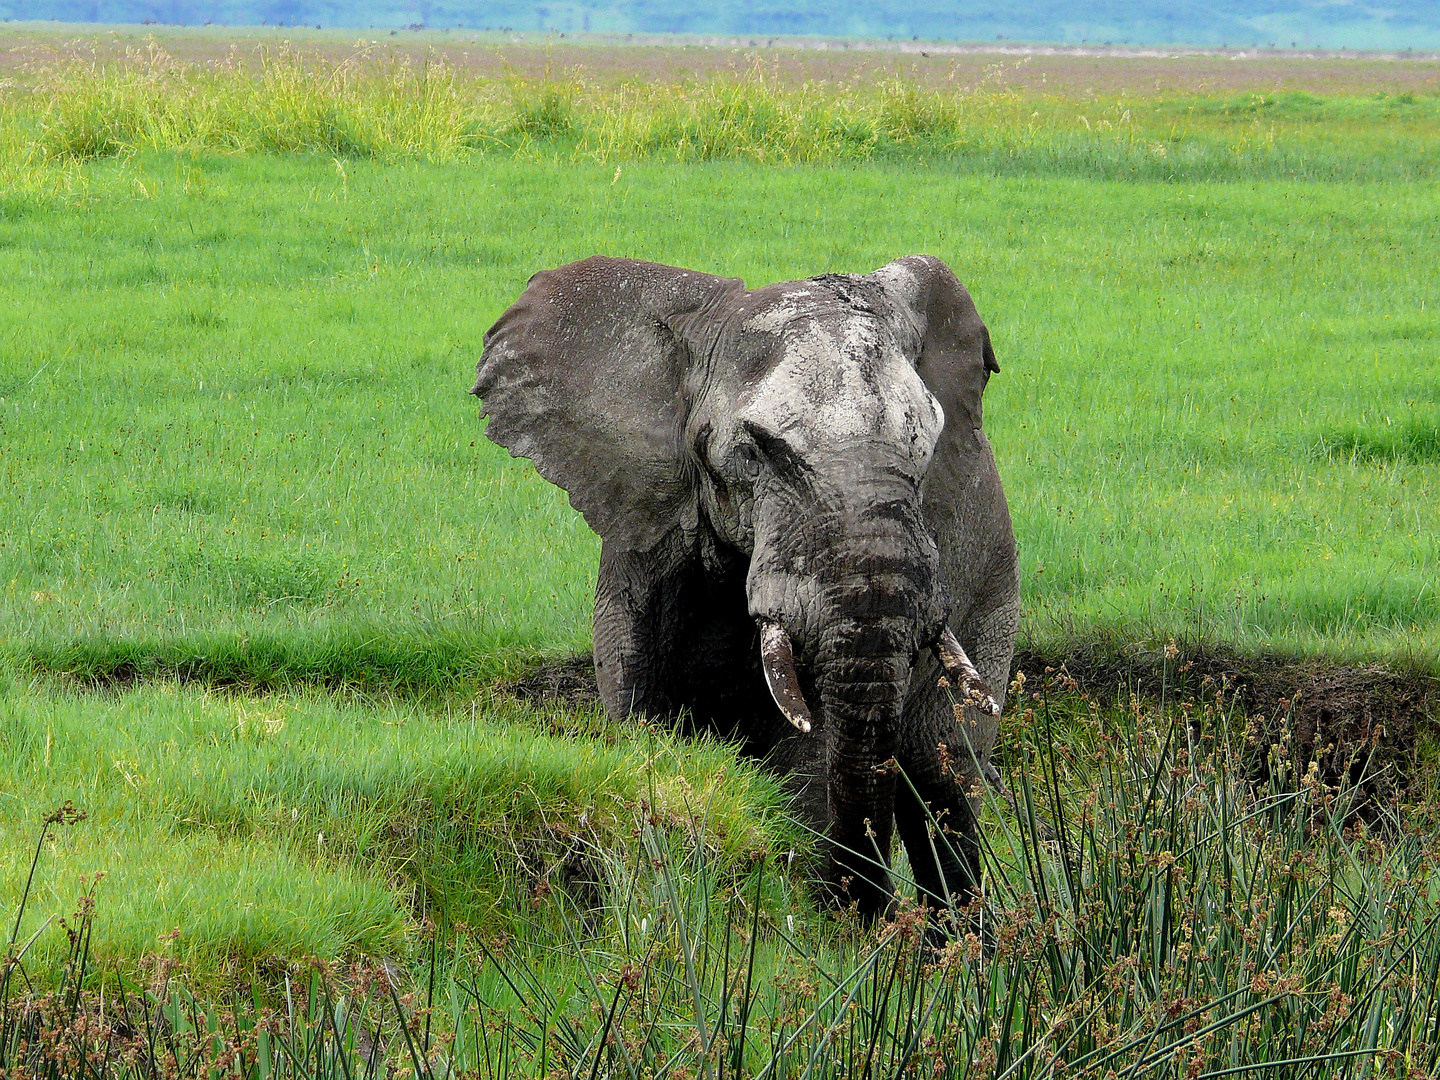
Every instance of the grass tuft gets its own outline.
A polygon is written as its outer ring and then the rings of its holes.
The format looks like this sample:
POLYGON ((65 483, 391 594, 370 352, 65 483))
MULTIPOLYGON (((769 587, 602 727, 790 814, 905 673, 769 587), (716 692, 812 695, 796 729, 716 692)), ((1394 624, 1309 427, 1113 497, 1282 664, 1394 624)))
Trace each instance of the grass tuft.
MULTIPOLYGON (((780 808, 778 787, 718 743, 682 743, 640 727, 609 728, 593 710, 576 717, 496 699, 431 712, 409 705, 349 703, 316 693, 235 696, 159 682, 112 696, 72 696, 22 682, 0 696, 0 745, 11 767, 0 785, 3 833, 17 839, 39 825, 39 808, 73 798, 90 819, 50 848, 29 891, 20 845, 7 843, 0 855, 0 891, 31 900, 19 932, 25 937, 66 910, 79 877, 95 882, 104 917, 95 927, 93 951, 109 968, 129 975, 165 934, 166 953, 206 983, 249 978, 272 957, 404 957, 412 951, 419 921, 464 922, 479 931, 541 934, 553 919, 546 896, 602 874, 602 853, 626 842, 640 808, 655 827, 688 835, 704 820, 711 852, 728 868, 798 843, 780 808)), ((52 935, 38 940, 34 957, 53 956, 62 943, 52 935)))
POLYGON ((1389 464, 1401 463, 1422 464, 1440 462, 1440 423, 1412 416, 1397 424, 1386 422, 1383 426, 1353 427, 1335 430, 1323 436, 1317 446, 1318 453, 1326 459, 1343 462, 1389 464))

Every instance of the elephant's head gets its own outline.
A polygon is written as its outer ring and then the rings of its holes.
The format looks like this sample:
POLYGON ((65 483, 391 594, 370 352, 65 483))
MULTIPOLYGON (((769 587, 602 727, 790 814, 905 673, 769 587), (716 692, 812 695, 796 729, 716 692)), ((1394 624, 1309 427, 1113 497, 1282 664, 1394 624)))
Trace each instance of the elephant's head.
MULTIPOLYGON (((981 396, 995 364, 988 333, 966 291, 939 259, 916 256, 897 260, 869 275, 831 275, 747 291, 740 281, 642 262, 597 257, 537 274, 521 298, 488 331, 474 391, 486 402, 489 435, 564 489, 611 551, 673 562, 679 550, 697 559, 744 564, 744 601, 766 681, 780 713, 818 744, 830 835, 841 849, 886 852, 895 795, 890 759, 899 753, 918 660, 932 687, 941 667, 981 713, 998 716, 999 708, 950 626, 970 612, 985 589, 992 547, 1014 549, 993 460, 981 430, 981 396)), ((863 862, 839 856, 831 867, 838 889, 865 872, 863 862)))

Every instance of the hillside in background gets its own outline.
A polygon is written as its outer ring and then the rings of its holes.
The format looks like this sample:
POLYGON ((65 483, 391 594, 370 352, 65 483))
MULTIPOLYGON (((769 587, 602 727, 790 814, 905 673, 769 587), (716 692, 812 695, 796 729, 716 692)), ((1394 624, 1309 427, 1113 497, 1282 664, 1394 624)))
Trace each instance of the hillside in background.
POLYGON ((1203 46, 1392 50, 1440 48, 1440 7, 1428 0, 1392 0, 1384 9, 1351 0, 1221 0, 1215 4, 1198 0, 1108 0, 1080 5, 1053 0, 1008 5, 994 0, 945 0, 920 8, 905 0, 835 0, 825 3, 790 0, 727 1, 703 7, 674 0, 521 3, 514 0, 409 0, 14 0, 0 4, 0 19, 72 22, 314 26, 391 28, 413 26, 568 33, 678 33, 704 35, 798 35, 962 41, 1008 40, 1101 45, 1185 44, 1203 46))

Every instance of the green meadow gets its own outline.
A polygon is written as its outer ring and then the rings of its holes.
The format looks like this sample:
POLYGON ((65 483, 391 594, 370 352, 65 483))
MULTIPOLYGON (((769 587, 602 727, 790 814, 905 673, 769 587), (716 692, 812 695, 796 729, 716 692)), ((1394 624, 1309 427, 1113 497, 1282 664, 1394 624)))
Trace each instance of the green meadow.
MULTIPOLYGON (((128 987, 190 1022, 191 1075, 207 1061, 203 1000, 310 987, 290 1023, 289 1075, 335 1075, 360 1050, 330 991, 358 1010, 374 980, 334 965, 379 963, 427 1001, 476 1075, 681 1075, 680 1068, 760 1075, 901 1075, 924 1046, 939 1075, 1051 1075, 1057 1070, 1231 1068, 1273 1051, 1335 1076, 1382 1043, 1427 1068, 1439 956, 1424 786, 1356 826, 1345 785, 1270 757, 1259 789, 1240 776, 1249 716, 1222 695, 1103 709, 1058 678, 1018 702, 1003 760, 1020 803, 988 809, 990 893, 1007 936, 933 956, 902 916, 877 932, 818 917, 806 899, 804 838, 775 783, 724 746, 608 722, 592 708, 517 701, 501 684, 587 648, 598 542, 559 492, 487 440, 470 387, 484 332, 537 270, 597 253, 662 261, 763 284, 832 271, 866 271, 914 251, 942 256, 971 289, 1000 358, 985 415, 1015 520, 1024 582, 1021 646, 1057 666, 1079 649, 1123 654, 1159 644, 1440 675, 1440 97, 1082 102, 888 85, 867 91, 746 78, 683 86, 483 83, 396 67, 316 76, 293 59, 250 73, 149 66, 35 71, 5 89, 0 131, 0 887, 34 985, 128 987), (86 896, 83 974, 58 923, 86 896), (67 799, 89 815, 76 825, 43 823, 67 799)), ((439 1067, 402 1049, 411 1029, 397 997, 384 1056, 422 1073, 439 1067)), ((24 1024, 0 1015, 0 1066, 24 1024)))
POLYGON ((1432 185, 1252 183, 1120 184, 1052 177, 991 178, 905 165, 772 168, 759 165, 481 161, 456 166, 301 157, 150 154, 89 166, 84 197, 8 205, 0 269, 8 298, 0 317, 0 504, 8 524, 0 551, 0 612, 7 651, 92 676, 135 667, 270 684, 292 678, 438 688, 499 673, 514 657, 584 649, 597 542, 559 493, 486 441, 469 388, 484 331, 536 270, 595 253, 623 254, 739 276, 755 285, 834 268, 866 272, 900 253, 934 252, 956 267, 991 326, 1002 368, 987 397, 987 415, 1021 540, 1027 644, 1054 651, 1071 635, 1188 636, 1254 649, 1422 659, 1440 654, 1440 411, 1440 312, 1435 311, 1440 202, 1432 185))

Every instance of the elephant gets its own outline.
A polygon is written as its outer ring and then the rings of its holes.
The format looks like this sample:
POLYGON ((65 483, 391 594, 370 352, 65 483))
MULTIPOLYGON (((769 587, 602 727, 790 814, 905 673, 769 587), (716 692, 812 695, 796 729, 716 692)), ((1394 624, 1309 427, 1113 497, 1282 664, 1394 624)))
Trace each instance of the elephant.
POLYGON ((602 540, 593 621, 594 664, 601 700, 612 718, 633 714, 737 739, 744 751, 785 776, 800 817, 820 834, 819 888, 826 901, 873 919, 894 903, 889 867, 892 831, 899 831, 920 893, 932 906, 978 899, 980 863, 976 810, 1002 711, 1019 615, 1017 555, 1009 511, 990 444, 982 430, 982 393, 998 367, 988 331, 967 291, 938 257, 908 255, 865 275, 835 273, 748 290, 741 280, 640 261, 596 256, 538 273, 485 335, 475 386, 490 437, 562 489, 602 540))

